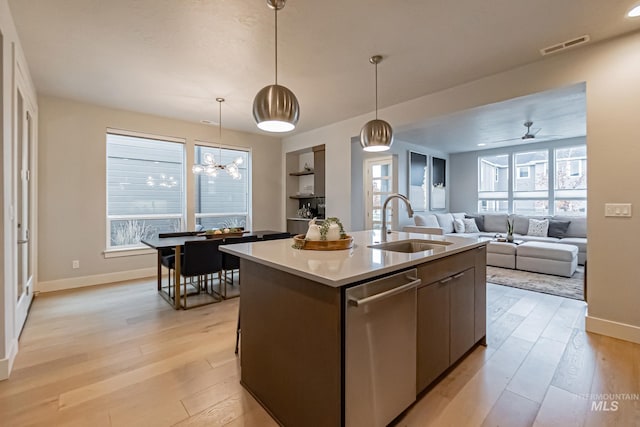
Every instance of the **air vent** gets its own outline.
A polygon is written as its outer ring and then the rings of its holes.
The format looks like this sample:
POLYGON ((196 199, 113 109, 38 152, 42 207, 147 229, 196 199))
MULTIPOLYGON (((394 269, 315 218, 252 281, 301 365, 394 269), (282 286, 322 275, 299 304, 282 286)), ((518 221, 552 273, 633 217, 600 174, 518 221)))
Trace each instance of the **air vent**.
POLYGON ((543 56, 547 55, 578 46, 586 43, 590 41, 589 35, 583 35, 585 36, 578 37, 564 42, 541 49, 540 52, 543 56))

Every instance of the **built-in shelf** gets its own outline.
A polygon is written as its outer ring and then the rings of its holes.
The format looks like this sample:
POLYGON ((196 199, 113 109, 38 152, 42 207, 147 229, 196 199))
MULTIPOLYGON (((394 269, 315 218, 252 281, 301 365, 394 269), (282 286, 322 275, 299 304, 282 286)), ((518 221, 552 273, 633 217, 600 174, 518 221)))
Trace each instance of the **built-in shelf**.
POLYGON ((288 232, 295 234, 303 234, 307 232, 309 218, 298 218, 298 213, 309 211, 315 216, 320 218, 325 216, 325 145, 319 145, 292 152, 286 153, 285 158, 286 165, 285 186, 285 193, 286 197, 285 212, 288 232))

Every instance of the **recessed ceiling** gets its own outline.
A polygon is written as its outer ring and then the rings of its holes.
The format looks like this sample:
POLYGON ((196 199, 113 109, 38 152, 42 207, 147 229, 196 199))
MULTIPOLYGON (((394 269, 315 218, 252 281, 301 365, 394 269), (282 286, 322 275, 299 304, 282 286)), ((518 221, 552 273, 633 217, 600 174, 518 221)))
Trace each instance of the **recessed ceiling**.
MULTIPOLYGON (((387 57, 379 67, 379 101, 382 108, 541 59, 539 49, 588 33, 591 43, 640 29, 640 21, 624 17, 633 3, 627 0, 540 0, 529 2, 460 0, 456 1, 388 0, 311 1, 290 0, 279 14, 279 82, 292 90, 300 100, 300 121, 295 132, 305 131, 374 111, 374 84, 368 57, 378 53, 387 57)), ((38 93, 196 122, 205 119, 216 121, 216 96, 225 97, 225 127, 259 133, 251 115, 253 97, 262 87, 274 82, 274 15, 263 0, 8 0, 38 93)), ((519 118, 511 135, 519 133, 519 118)))
POLYGON ((431 118, 419 123, 396 129, 395 139, 423 146, 446 153, 454 153, 528 144, 586 136, 586 84, 579 84, 534 94, 458 112, 447 116, 431 118), (529 132, 536 137, 528 139, 521 139, 528 132, 524 122, 533 122, 529 132))

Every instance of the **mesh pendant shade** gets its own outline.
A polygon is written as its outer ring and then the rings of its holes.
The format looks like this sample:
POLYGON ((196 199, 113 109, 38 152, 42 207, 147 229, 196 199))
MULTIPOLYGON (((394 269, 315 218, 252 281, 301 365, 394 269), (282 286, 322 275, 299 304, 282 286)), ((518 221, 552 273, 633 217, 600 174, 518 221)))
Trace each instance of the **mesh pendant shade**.
POLYGON ((375 119, 366 123, 363 127, 360 133, 360 142, 364 151, 372 152, 387 151, 393 143, 393 130, 389 123, 383 120, 375 119))
POLYGON ((299 119, 299 106, 298 101, 292 91, 285 87, 280 85, 269 85, 260 90, 255 97, 253 104, 253 115, 258 127, 263 130, 271 132, 286 132, 294 129, 299 119))

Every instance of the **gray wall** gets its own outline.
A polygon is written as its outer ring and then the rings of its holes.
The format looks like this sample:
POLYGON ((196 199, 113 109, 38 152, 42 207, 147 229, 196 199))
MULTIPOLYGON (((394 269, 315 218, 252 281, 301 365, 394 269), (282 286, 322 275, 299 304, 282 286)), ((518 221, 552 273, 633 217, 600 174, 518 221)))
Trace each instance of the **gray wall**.
POLYGON ((585 144, 587 139, 583 137, 555 141, 530 144, 524 144, 519 146, 452 154, 450 155, 449 166, 450 173, 449 177, 449 208, 451 212, 467 212, 471 213, 477 211, 478 193, 478 156, 492 155, 519 152, 529 149, 546 149, 585 144))
MULTIPOLYGON (((351 230, 356 231, 365 229, 364 172, 363 167, 365 159, 393 155, 395 159, 395 163, 397 170, 397 189, 400 194, 408 195, 408 159, 410 150, 429 155, 428 161, 429 169, 431 166, 431 156, 447 159, 446 182, 450 183, 451 171, 448 155, 437 151, 406 142, 395 140, 390 150, 380 153, 370 153, 362 150, 358 137, 354 137, 351 142, 351 230)), ((401 201, 398 205, 398 229, 401 230, 404 225, 413 225, 413 219, 409 218, 405 207, 401 201)), ((447 203, 449 203, 449 184, 446 188, 447 194, 447 203)))

